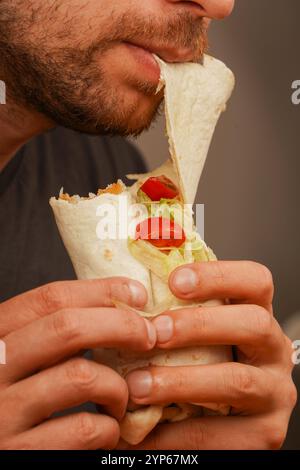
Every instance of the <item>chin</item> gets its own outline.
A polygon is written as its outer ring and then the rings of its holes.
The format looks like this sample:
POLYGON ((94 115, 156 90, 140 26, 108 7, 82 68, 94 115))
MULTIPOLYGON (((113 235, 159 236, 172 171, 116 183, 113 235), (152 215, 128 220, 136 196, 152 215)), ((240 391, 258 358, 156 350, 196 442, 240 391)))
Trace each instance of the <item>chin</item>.
POLYGON ((102 101, 94 96, 92 100, 93 106, 87 106, 82 111, 80 119, 74 116, 62 116, 55 121, 59 124, 77 131, 94 135, 110 135, 131 136, 137 136, 149 128, 159 114, 160 108, 163 98, 163 91, 156 95, 148 96, 142 92, 134 90, 126 90, 121 96, 120 92, 115 102, 110 102, 99 104, 102 101))
POLYGON ((80 82, 76 89, 70 88, 70 98, 65 100, 65 90, 62 89, 60 95, 62 99, 59 101, 55 98, 51 100, 43 100, 43 106, 44 114, 50 117, 58 124, 76 131, 97 135, 101 134, 126 136, 131 135, 138 135, 143 131, 149 128, 158 113, 164 94, 163 90, 156 94, 157 83, 150 81, 148 76, 134 62, 132 63, 120 53, 120 50, 109 51, 97 61, 97 68, 87 68, 82 76, 88 79, 80 82), (90 85, 86 86, 87 81, 90 85))
POLYGON ((123 124, 123 128, 126 134, 133 135, 138 135, 145 130, 147 130, 155 120, 160 111, 162 101, 163 97, 159 96, 154 98, 147 97, 139 100, 133 112, 128 113, 127 119, 124 120, 123 124))

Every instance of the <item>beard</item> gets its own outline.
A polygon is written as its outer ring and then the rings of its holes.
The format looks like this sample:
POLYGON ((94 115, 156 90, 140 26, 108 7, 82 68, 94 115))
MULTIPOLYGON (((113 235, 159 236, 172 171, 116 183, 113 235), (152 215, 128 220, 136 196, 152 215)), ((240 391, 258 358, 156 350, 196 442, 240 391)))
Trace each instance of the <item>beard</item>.
MULTIPOLYGON (((41 113, 56 124, 78 131, 91 134, 128 135, 138 135, 149 127, 158 114, 163 97, 163 91, 155 95, 157 84, 137 77, 126 65, 126 56, 119 54, 125 42, 148 41, 155 39, 156 44, 167 46, 171 44, 173 49, 187 48, 195 50, 195 61, 201 58, 207 46, 206 29, 201 18, 196 18, 186 11, 164 20, 140 16, 135 12, 128 12, 118 16, 108 17, 109 28, 92 39, 89 43, 72 39, 72 31, 67 28, 61 33, 61 44, 51 40, 51 28, 39 36, 37 32, 31 35, 34 23, 21 24, 17 12, 8 11, 3 16, 0 5, 0 66, 3 71, 8 95, 16 102, 41 113), (119 71, 116 76, 111 65, 112 58, 119 71)), ((45 29, 49 25, 45 18, 45 29)))

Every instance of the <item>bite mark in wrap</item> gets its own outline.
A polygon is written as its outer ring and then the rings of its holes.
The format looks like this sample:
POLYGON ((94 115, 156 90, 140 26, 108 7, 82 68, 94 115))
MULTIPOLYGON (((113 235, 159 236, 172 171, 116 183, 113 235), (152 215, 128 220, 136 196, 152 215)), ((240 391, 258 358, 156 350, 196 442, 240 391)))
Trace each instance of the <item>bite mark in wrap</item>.
MULTIPOLYGON (((205 56, 203 65, 197 64, 166 64, 158 59, 162 70, 161 81, 165 88, 165 111, 171 159, 153 172, 143 175, 130 175, 138 181, 128 189, 119 181, 119 194, 107 192, 88 198, 70 197, 51 198, 50 202, 61 235, 79 279, 104 278, 114 276, 124 276, 138 280, 147 288, 149 299, 145 311, 138 313, 151 318, 168 308, 177 308, 183 305, 194 305, 177 299, 169 291, 167 280, 171 271, 178 265, 195 261, 214 261, 215 257, 198 235, 193 224, 191 207, 186 210, 186 217, 190 225, 183 247, 170 250, 169 254, 142 240, 127 240, 126 238, 100 239, 97 232, 99 221, 99 208, 111 203, 119 213, 125 200, 129 207, 136 202, 141 202, 141 186, 153 176, 163 176, 169 178, 180 190, 180 204, 193 203, 213 133, 219 117, 225 106, 234 86, 234 78, 229 69, 218 60, 205 56)), ((232 360, 231 348, 220 346, 203 346, 169 351, 154 350, 148 353, 138 353, 107 349, 95 350, 94 359, 110 366, 123 376, 134 369, 151 365, 164 366, 195 365, 219 363, 232 360)), ((168 421, 178 421, 194 416, 214 413, 228 414, 228 406, 221 403, 185 404, 166 404, 162 406, 150 406, 128 410, 121 426, 121 437, 132 445, 140 443, 159 422, 168 421)), ((131 213, 128 222, 134 224, 136 215, 131 213)), ((221 302, 215 300, 206 304, 217 305, 221 302)), ((178 212, 174 211, 173 218, 177 220, 178 212)), ((168 206, 173 207, 173 202, 167 201, 168 206)))

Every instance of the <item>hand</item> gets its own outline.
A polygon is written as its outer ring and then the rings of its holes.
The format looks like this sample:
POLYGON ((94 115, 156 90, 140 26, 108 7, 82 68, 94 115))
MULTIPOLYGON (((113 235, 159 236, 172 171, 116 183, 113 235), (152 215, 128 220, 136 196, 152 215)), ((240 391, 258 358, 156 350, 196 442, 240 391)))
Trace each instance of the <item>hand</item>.
POLYGON ((149 449, 279 449, 285 438, 291 413, 296 402, 296 390, 291 378, 292 367, 292 346, 272 314, 273 283, 271 274, 264 266, 251 262, 211 262, 207 263, 197 263, 179 268, 172 273, 169 284, 172 291, 179 298, 189 300, 230 299, 232 304, 216 307, 183 308, 179 310, 166 312, 152 322, 157 328, 158 347, 165 350, 197 345, 235 345, 238 362, 201 366, 179 367, 154 367, 142 372, 133 372, 127 377, 131 399, 138 404, 154 404, 178 402, 214 403, 225 403, 231 406, 231 416, 194 418, 180 423, 160 425, 138 448, 149 449))
POLYGON ((135 313, 113 308, 112 298, 136 307, 142 307, 147 301, 146 291, 140 283, 123 278, 114 278, 105 280, 77 281, 60 282, 49 284, 9 300, 0 304, 0 335, 6 346, 7 365, 0 365, 0 449, 85 449, 114 448, 119 439, 119 421, 124 415, 128 399, 128 391, 126 383, 117 373, 108 368, 77 356, 84 349, 98 347, 119 347, 145 351, 151 349, 156 341, 155 330, 151 324, 135 313), (88 401, 93 401, 103 407, 104 414, 81 413, 47 420, 54 412, 75 406, 88 401))

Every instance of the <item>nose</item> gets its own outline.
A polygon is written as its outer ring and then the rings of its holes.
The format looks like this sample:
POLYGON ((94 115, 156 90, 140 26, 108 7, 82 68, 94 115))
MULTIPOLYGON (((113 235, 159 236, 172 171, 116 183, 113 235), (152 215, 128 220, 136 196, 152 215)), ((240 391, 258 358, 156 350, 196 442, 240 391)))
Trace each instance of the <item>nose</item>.
POLYGON ((235 0, 190 0, 192 1, 186 0, 170 0, 171 2, 176 3, 184 3, 195 4, 199 6, 199 13, 202 9, 202 13, 203 17, 206 17, 212 19, 222 19, 230 15, 234 7, 235 0))

